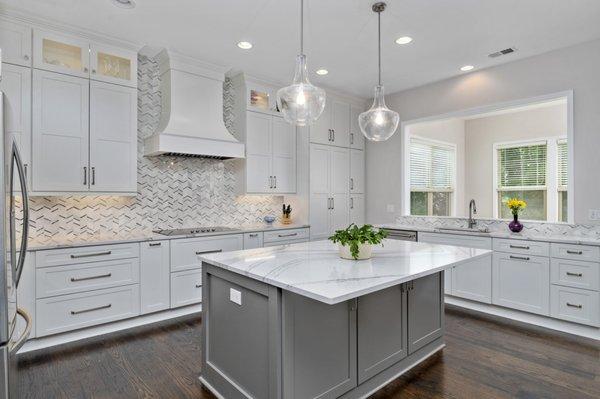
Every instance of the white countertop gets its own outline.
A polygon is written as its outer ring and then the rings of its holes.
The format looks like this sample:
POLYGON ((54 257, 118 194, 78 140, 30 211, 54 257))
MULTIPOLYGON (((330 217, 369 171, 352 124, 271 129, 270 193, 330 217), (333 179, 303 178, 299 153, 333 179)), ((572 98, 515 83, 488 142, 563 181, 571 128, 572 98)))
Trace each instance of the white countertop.
POLYGON ((435 273, 462 263, 470 259, 488 255, 492 251, 460 247, 403 241, 385 240, 383 246, 374 246, 372 259, 361 261, 346 260, 339 257, 337 245, 325 240, 297 244, 205 255, 201 259, 216 266, 295 293, 329 304, 334 304, 435 273))

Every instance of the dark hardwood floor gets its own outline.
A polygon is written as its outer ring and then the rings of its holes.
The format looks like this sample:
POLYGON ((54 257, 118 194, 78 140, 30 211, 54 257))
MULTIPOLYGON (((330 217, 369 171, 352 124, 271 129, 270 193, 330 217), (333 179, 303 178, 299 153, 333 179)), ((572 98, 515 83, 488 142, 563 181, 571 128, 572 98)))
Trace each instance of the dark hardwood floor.
MULTIPOLYGON (((446 348, 415 369, 395 380, 372 397, 374 398, 578 398, 600 398, 600 347, 597 342, 569 337, 549 331, 448 308, 446 312, 446 348)), ((21 398, 215 398, 199 384, 201 319, 191 318, 116 334, 76 345, 70 345, 21 355, 19 361, 21 398)))

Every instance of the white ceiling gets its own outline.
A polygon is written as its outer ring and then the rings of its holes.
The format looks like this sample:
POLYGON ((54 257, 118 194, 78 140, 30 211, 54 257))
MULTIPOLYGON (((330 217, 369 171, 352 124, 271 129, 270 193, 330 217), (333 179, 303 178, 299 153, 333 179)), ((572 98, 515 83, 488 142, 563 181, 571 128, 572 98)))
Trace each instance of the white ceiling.
MULTIPOLYGON (((389 93, 458 75, 460 66, 471 63, 478 69, 600 38, 600 0, 388 0, 388 9, 382 16, 383 81, 389 93), (519 51, 515 54, 493 59, 488 58, 487 54, 514 45, 519 51), (413 36, 414 42, 403 47, 394 43, 395 38, 405 35, 413 36)), ((299 0, 136 0, 137 8, 130 10, 115 7, 109 0, 0 0, 0 9, 19 10, 41 17, 134 42, 141 45, 164 46, 205 61, 245 71, 250 74, 284 82, 291 81, 294 59, 299 47, 299 0), (236 43, 242 39, 254 43, 254 48, 249 51, 238 50, 236 43)), ((370 9, 372 0, 306 0, 305 50, 313 82, 359 96, 369 97, 376 80, 376 16, 370 9), (322 66, 331 72, 323 78, 313 72, 322 66)))

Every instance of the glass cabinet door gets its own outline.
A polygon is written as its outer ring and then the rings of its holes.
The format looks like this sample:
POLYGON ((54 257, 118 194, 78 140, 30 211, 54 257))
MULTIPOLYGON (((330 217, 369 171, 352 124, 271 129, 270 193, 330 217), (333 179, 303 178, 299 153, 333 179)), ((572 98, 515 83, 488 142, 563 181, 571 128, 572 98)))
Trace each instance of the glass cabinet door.
POLYGON ((57 72, 80 77, 89 77, 89 42, 75 37, 57 34, 47 31, 36 30, 34 33, 34 67, 50 71, 57 72))
POLYGON ((96 44, 92 42, 91 49, 91 79, 101 81, 136 87, 137 85, 137 53, 133 51, 129 51, 96 44))

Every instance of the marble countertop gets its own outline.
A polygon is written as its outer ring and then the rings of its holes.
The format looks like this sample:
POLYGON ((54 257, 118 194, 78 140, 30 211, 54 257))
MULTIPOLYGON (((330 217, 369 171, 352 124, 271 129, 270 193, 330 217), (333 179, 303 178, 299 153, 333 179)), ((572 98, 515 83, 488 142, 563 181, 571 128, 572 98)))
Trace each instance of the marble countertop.
POLYGON ((378 224, 377 227, 384 228, 422 232, 428 232, 444 234, 459 235, 475 236, 512 239, 550 242, 574 244, 596 246, 600 246, 600 239, 592 237, 580 236, 558 235, 542 235, 528 232, 514 233, 507 231, 474 232, 453 230, 444 230, 436 227, 412 225, 389 223, 387 224, 378 224))
POLYGON ((361 261, 346 260, 339 257, 337 245, 324 240, 304 243, 211 254, 202 256, 202 260, 219 267, 286 290, 329 304, 335 304, 444 270, 474 258, 486 256, 492 251, 477 249, 424 243, 390 240, 384 240, 384 246, 374 246, 372 259, 361 261))
POLYGON ((87 236, 80 236, 76 237, 70 236, 36 237, 31 237, 28 241, 28 251, 35 251, 53 249, 68 248, 97 245, 106 245, 133 242, 155 241, 186 238, 215 236, 222 235, 240 234, 252 232, 261 232, 274 231, 303 228, 309 228, 310 226, 306 224, 282 224, 276 223, 269 225, 262 223, 237 226, 225 226, 236 229, 232 231, 204 234, 192 234, 172 236, 167 236, 155 233, 151 231, 141 231, 129 232, 121 234, 99 234, 87 236))

